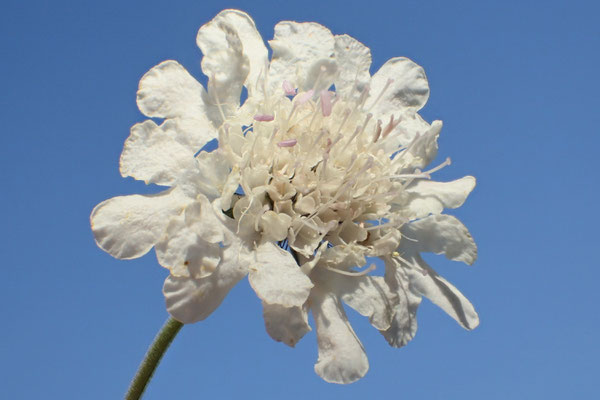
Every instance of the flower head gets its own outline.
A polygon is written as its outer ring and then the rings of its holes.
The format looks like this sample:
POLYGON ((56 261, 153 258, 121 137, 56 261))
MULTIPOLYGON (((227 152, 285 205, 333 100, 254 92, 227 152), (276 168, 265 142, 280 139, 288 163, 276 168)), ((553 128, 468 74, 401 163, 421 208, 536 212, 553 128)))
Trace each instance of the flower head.
POLYGON ((436 155, 441 122, 426 123, 417 113, 427 101, 430 89, 423 69, 407 58, 391 58, 371 77, 369 48, 347 35, 335 35, 317 23, 280 22, 275 28, 272 60, 251 18, 241 11, 225 10, 199 29, 197 42, 203 53, 202 70, 208 77, 207 90, 174 61, 165 61, 149 71, 141 80, 137 99, 140 110, 148 117, 165 119, 160 126, 149 120, 134 126, 121 155, 121 174, 171 188, 158 194, 116 197, 99 204, 91 214, 92 228, 98 245, 115 257, 125 259, 139 257, 154 247, 160 264, 171 271, 163 287, 169 313, 183 323, 194 323, 209 316, 237 282, 246 276, 263 304, 267 333, 276 340, 294 346, 309 330, 307 312, 313 312, 319 349, 316 372, 328 382, 349 383, 361 378, 368 370, 368 360, 344 313, 343 302, 369 319, 393 347, 401 347, 413 338, 416 331, 416 309, 425 295, 468 330, 478 326, 478 316, 467 298, 426 264, 419 253, 434 252, 471 265, 476 257, 476 246, 465 226, 442 210, 461 206, 476 183, 470 176, 449 182, 433 182, 432 175, 451 161, 426 169, 436 155), (366 258, 379 256, 385 264, 385 275, 376 276, 366 258), (218 146, 213 152, 202 149, 212 139, 218 139, 218 146), (243 87, 248 96, 240 106, 243 87))

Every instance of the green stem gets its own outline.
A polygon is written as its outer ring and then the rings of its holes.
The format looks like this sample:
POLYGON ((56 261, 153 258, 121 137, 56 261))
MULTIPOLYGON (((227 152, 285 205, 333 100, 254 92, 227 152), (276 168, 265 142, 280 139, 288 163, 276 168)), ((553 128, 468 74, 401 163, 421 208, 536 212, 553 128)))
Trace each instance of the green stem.
POLYGON ((170 317, 165 323, 155 338, 142 361, 125 397, 126 400, 136 400, 140 399, 157 366, 171 343, 184 324, 170 317))

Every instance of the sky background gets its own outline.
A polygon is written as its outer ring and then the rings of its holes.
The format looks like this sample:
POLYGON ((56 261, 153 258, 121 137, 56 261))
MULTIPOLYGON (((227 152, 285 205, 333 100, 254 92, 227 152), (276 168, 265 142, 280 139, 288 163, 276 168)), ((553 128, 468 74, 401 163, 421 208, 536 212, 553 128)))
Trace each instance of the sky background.
POLYGON ((264 330, 261 305, 244 279, 207 321, 184 327, 165 357, 147 391, 145 399, 218 399, 237 398, 334 399, 394 398, 401 399, 538 399, 591 398, 598 396, 599 344, 598 194, 600 23, 598 2, 586 1, 305 1, 21 1, 3 0, 0 9, 0 120, 2 124, 0 143, 2 289, 0 293, 0 399, 118 399, 123 395, 153 337, 167 317, 160 288, 168 272, 158 265, 153 252, 136 261, 118 261, 96 247, 89 226, 89 215, 94 205, 112 196, 157 190, 133 180, 120 178, 117 161, 131 125, 144 119, 134 103, 139 77, 164 59, 176 59, 203 82, 195 40, 197 29, 224 8, 241 8, 253 16, 265 41, 272 38, 274 25, 280 20, 317 21, 338 34, 347 33, 366 44, 373 54, 372 74, 390 57, 407 56, 424 67, 431 85, 431 98, 421 113, 426 120, 444 120, 438 159, 450 156, 454 164, 435 175, 437 180, 452 180, 472 173, 479 183, 463 208, 451 212, 469 227, 479 246, 479 259, 472 268, 433 255, 426 259, 475 304, 482 325, 467 333, 442 311, 425 300, 419 311, 419 330, 415 339, 403 349, 392 349, 367 320, 350 311, 350 319, 370 358, 370 372, 357 383, 345 386, 324 383, 312 370, 318 352, 314 332, 307 334, 294 350, 270 339, 264 330))

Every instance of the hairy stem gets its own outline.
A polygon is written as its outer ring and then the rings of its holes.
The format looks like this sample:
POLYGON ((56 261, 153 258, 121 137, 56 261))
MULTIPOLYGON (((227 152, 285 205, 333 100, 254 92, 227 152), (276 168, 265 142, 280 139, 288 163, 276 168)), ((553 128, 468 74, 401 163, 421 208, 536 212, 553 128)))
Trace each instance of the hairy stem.
POLYGON ((155 338, 138 369, 138 370, 130 385, 129 389, 125 397, 126 400, 136 400, 140 399, 155 370, 169 346, 184 324, 170 317, 169 317, 155 338))

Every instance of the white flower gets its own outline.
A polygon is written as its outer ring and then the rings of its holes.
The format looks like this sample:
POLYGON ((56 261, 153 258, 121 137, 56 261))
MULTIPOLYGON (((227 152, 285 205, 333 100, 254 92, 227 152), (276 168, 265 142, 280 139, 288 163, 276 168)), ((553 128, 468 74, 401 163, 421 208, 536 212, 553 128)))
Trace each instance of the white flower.
POLYGON ((423 170, 437 156, 437 138, 443 125, 438 120, 429 125, 417 113, 427 101, 430 89, 423 69, 407 58, 392 58, 370 77, 370 49, 347 35, 335 35, 317 23, 280 22, 275 28, 272 60, 251 18, 243 12, 226 9, 199 30, 197 42, 203 53, 202 70, 209 77, 207 91, 175 61, 165 61, 149 71, 140 82, 137 101, 141 111, 148 117, 165 119, 159 127, 150 119, 133 127, 121 157, 121 175, 171 188, 156 195, 135 195, 112 198, 96 206, 90 218, 97 245, 119 259, 139 258, 154 246, 160 264, 171 270, 163 288, 168 310, 173 317, 185 323, 199 322, 214 311, 229 291, 245 275, 263 304, 266 330, 273 339, 294 346, 309 330, 307 312, 314 313, 319 352, 315 371, 328 382, 349 383, 361 378, 368 370, 367 357, 344 313, 343 302, 367 318, 395 348, 405 345, 416 333, 416 309, 425 295, 468 330, 477 327, 479 317, 467 299, 423 261, 420 252, 431 252, 470 264, 476 260, 476 246, 465 226, 442 210, 461 206, 475 185, 475 179, 469 176, 450 182, 433 182, 430 175, 450 162, 423 170), (385 276, 372 275, 373 266, 357 270, 367 264, 367 257, 380 257, 386 264, 385 276), (207 142, 218 138, 217 150, 200 151, 207 142), (247 100, 239 106, 243 87, 247 90, 247 100))

